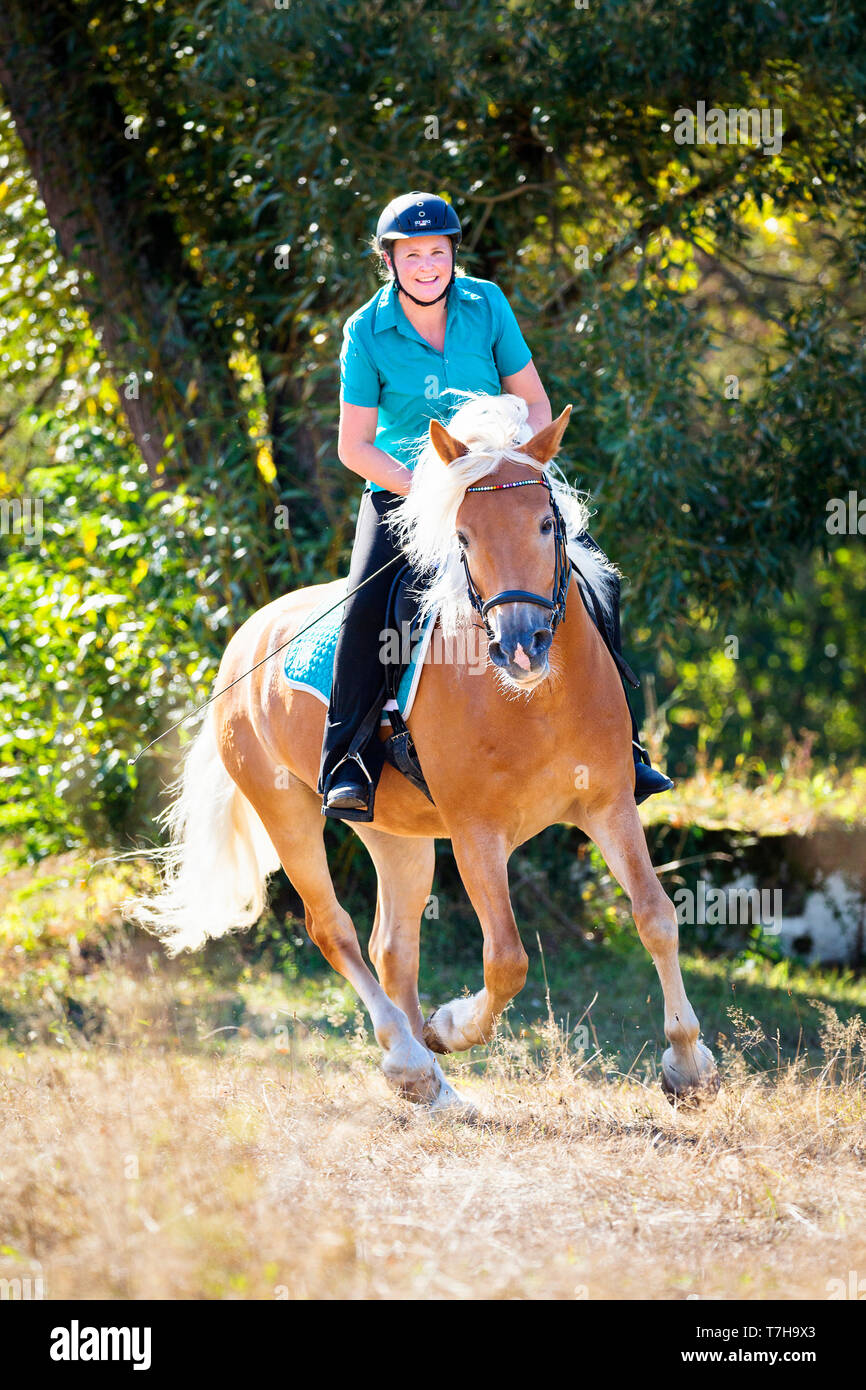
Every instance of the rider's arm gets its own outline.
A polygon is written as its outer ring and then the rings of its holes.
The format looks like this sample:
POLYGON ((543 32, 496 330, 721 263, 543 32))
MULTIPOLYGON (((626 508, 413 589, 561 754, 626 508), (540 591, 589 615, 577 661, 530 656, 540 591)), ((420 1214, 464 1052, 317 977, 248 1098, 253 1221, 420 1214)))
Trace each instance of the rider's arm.
POLYGON ((378 407, 353 406, 341 398, 341 409, 338 442, 338 457, 347 468, 383 488, 402 495, 408 494, 412 476, 411 471, 374 443, 378 416, 378 407))
POLYGON ((552 414, 550 404, 515 315, 504 293, 496 286, 491 286, 490 292, 493 317, 493 354, 504 392, 524 398, 528 407, 528 422, 534 433, 552 422, 552 414))
POLYGON ((530 361, 523 369, 512 375, 501 378, 504 391, 521 397, 526 401, 528 408, 528 423, 534 433, 552 422, 552 413, 549 401, 534 363, 530 361))
POLYGON ((344 326, 340 358, 341 378, 340 402, 341 406, 338 442, 338 457, 347 468, 380 487, 405 496, 409 492, 411 471, 375 444, 381 384, 379 372, 365 342, 358 315, 354 315, 344 326))

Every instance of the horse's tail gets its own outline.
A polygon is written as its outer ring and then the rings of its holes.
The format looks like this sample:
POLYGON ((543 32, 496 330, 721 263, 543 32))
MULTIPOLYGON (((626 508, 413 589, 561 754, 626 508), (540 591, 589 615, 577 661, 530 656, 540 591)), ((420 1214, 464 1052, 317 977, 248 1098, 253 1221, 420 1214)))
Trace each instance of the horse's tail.
POLYGON ((182 950, 196 950, 208 940, 254 924, 265 910, 267 877, 279 867, 279 858, 256 811, 231 778, 219 756, 211 710, 202 729, 186 753, 180 773, 170 789, 175 797, 158 819, 170 830, 170 846, 148 852, 160 864, 162 884, 154 894, 126 901, 121 907, 127 916, 161 938, 172 957, 182 950))

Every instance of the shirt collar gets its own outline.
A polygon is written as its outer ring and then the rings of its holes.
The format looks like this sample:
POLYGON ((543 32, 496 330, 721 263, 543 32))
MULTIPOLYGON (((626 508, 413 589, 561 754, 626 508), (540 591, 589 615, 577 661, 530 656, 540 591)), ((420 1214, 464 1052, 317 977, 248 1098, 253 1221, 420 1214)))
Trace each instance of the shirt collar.
MULTIPOLYGON (((402 312, 398 320, 398 297, 394 290, 393 280, 381 289, 375 312, 374 334, 389 328, 399 328, 401 323, 408 322, 402 312)), ((477 300, 480 296, 461 281, 465 278, 457 276, 451 288, 449 300, 477 300)))

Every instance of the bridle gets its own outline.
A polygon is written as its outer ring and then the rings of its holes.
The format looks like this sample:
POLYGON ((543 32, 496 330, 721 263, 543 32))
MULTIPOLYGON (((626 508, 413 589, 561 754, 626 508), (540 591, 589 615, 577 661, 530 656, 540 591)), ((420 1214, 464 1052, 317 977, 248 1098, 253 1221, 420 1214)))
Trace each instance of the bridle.
POLYGON ((566 528, 549 480, 545 477, 487 485, 468 486, 466 492, 485 492, 529 485, 546 485, 553 514, 556 554, 552 599, 526 590, 511 590, 503 591, 484 601, 473 581, 465 552, 461 549, 461 557, 466 576, 469 600, 473 608, 481 617, 489 640, 494 641, 496 637, 487 620, 487 613, 492 607, 511 602, 528 602, 551 610, 547 625, 553 636, 559 624, 564 619, 572 566, 567 550, 566 528))

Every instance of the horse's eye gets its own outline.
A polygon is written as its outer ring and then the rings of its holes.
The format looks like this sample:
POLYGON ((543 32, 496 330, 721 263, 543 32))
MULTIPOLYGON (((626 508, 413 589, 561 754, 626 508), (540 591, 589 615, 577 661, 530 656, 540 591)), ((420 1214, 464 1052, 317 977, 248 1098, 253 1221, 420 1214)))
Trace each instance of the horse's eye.
POLYGON ((542 523, 541 528, 542 534, 548 534, 553 530, 554 524, 553 516, 547 516, 542 523))
POLYGON ((464 533, 457 531, 456 536, 458 543, 461 548, 468 546, 468 541, 464 533))

